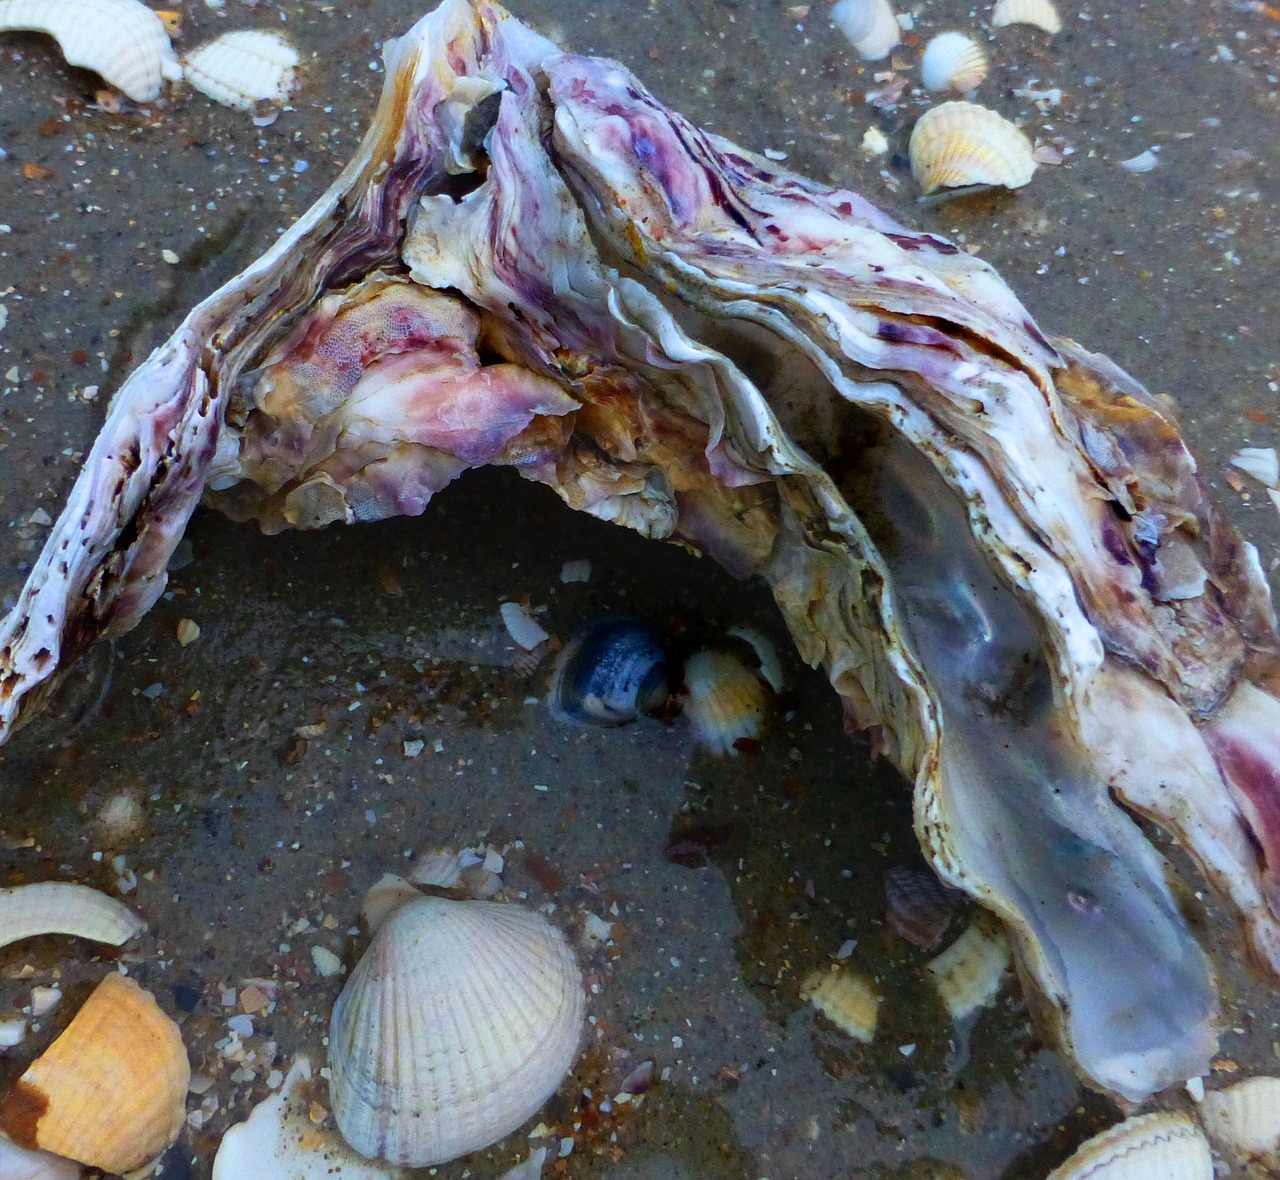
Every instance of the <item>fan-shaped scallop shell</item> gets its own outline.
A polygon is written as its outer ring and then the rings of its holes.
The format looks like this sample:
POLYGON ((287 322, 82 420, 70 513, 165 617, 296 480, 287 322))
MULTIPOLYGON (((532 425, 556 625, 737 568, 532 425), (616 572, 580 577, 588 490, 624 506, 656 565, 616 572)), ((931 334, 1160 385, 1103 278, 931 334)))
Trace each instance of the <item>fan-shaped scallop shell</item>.
POLYGON ((497 1141, 535 1113, 558 1087, 576 1055, 584 1008, 581 974, 566 940, 541 915, 513 906, 422 897, 397 908, 385 919, 335 1005, 330 1032, 331 1100, 337 1125, 350 1145, 365 1155, 415 1167, 442 1163, 497 1141))
POLYGON ((736 755, 742 743, 757 741, 764 727, 769 703, 768 688, 755 670, 745 666, 733 653, 717 649, 702 649, 690 656, 685 665, 684 678, 684 711, 689 718, 697 740, 712 753, 736 755))
POLYGON ((240 30, 224 34, 198 47, 183 58, 184 75, 191 86, 216 102, 235 109, 253 111, 261 104, 280 106, 286 102, 294 84, 299 57, 292 45, 280 35, 266 30, 240 30))
POLYGON ((988 60, 985 50, 968 36, 959 32, 945 32, 933 38, 927 45, 921 60, 922 81, 928 90, 954 90, 962 93, 972 91, 984 80, 988 71, 988 60))
POLYGON ((994 111, 972 103, 956 101, 944 103, 927 111, 916 124, 909 143, 909 156, 913 174, 926 194, 941 188, 985 184, 1016 188, 1029 183, 1036 168, 1031 143, 1019 129, 994 111))
POLYGON ((185 1117, 185 1100, 190 1077, 189 1061, 177 1025, 161 1010, 152 995, 128 977, 113 973, 104 978, 59 1038, 27 1070, 0 1103, 0 1126, 21 1147, 44 1150, 116 1174, 136 1169, 164 1151, 176 1138, 185 1117))
POLYGON ((901 30, 888 0, 838 0, 831 13, 831 21, 847 38, 864 59, 873 61, 885 58, 901 40, 901 30))
POLYGON ((1162 1112, 1131 1118, 1086 1141, 1066 1162, 1051 1173, 1047 1180, 1201 1180, 1213 1180, 1214 1170, 1208 1141, 1188 1116, 1162 1112))
POLYGON ((991 21, 993 29, 1015 24, 1023 24, 1035 26, 1051 34, 1057 34, 1061 28, 1060 17, 1052 0, 997 0, 992 12, 991 21))
POLYGON ((137 0, 0 0, 0 31, 35 31, 53 36, 68 64, 92 70, 136 102, 149 102, 159 95, 163 80, 181 77, 181 70, 161 18, 137 0))
POLYGON ((1206 1093, 1200 1107, 1202 1122, 1211 1139, 1223 1153, 1248 1158, 1273 1154, 1280 1145, 1280 1077, 1253 1077, 1218 1091, 1206 1093))

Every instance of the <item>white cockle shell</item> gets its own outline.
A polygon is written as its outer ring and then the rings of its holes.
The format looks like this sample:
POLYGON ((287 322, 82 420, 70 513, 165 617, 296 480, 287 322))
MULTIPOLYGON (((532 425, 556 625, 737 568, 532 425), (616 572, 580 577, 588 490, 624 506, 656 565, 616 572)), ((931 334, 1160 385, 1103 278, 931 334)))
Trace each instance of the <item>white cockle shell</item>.
POLYGON ((181 78, 181 70, 164 25, 156 13, 137 0, 0 0, 0 31, 35 31, 53 36, 68 64, 92 70, 136 102, 148 102, 158 97, 163 80, 181 78))
POLYGON ((1033 25, 1051 34, 1057 34, 1061 28, 1060 17, 1052 0, 997 0, 992 12, 991 21, 993 29, 1015 24, 1033 25))
POLYGON ((946 102, 925 112, 913 129, 908 148, 912 172, 925 194, 940 188, 983 184, 1017 188, 1029 183, 1036 168, 1031 142, 1016 126, 991 109, 967 102, 946 102))
POLYGON ((422 897, 402 905, 386 917, 335 1005, 330 1030, 331 1103, 338 1127, 350 1145, 365 1155, 412 1167, 439 1164, 493 1143, 533 1115, 556 1090, 576 1056, 584 1010, 582 975, 565 938, 539 914, 510 905, 422 897))
POLYGON ((831 12, 832 23, 841 31, 864 59, 874 61, 884 59, 901 40, 901 30, 888 0, 838 0, 831 12))
POLYGON ((1161 1112, 1131 1118, 1089 1139, 1063 1164, 1050 1173, 1048 1180, 1200 1180, 1213 1180, 1214 1170, 1208 1140, 1187 1115, 1161 1112))
POLYGON ((1271 1163, 1276 1163, 1274 1156, 1280 1148, 1280 1078, 1263 1076, 1250 1078, 1218 1091, 1207 1093, 1201 1103, 1200 1112, 1205 1129, 1219 1151, 1226 1155, 1247 1159, 1272 1156, 1271 1163))
POLYGON ((218 103, 238 110, 253 111, 261 104, 278 107, 285 103, 294 85, 299 56, 295 48, 281 35, 267 30, 239 30, 224 34, 198 47, 183 58, 184 76, 193 88, 218 103))
POLYGON ((684 709, 699 743, 713 754, 736 756, 742 743, 757 742, 764 728, 769 708, 769 689, 756 671, 746 666, 734 653, 714 648, 701 649, 690 656, 685 665, 683 691, 684 709))
POLYGON ((958 32, 944 32, 931 39, 924 52, 921 63, 922 81, 927 89, 937 91, 950 89, 963 93, 974 90, 986 77, 988 70, 987 55, 982 47, 965 34, 958 32))

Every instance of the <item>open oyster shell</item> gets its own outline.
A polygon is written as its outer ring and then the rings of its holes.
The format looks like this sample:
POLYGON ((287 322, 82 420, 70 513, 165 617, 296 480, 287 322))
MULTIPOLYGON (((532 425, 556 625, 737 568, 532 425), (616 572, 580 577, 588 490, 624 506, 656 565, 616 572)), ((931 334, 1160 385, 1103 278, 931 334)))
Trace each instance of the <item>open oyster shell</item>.
POLYGON ((1280 823, 1280 641, 1257 555, 1214 513, 1168 407, 1105 359, 1043 334, 992 269, 940 238, 901 226, 853 193, 808 182, 697 128, 661 105, 621 65, 561 52, 486 0, 449 0, 388 49, 388 86, 363 148, 332 188, 263 258, 202 303, 125 384, 15 609, 0 625, 0 737, 36 706, 63 669, 97 638, 129 629, 164 589, 166 563, 199 499, 271 531, 416 513, 464 468, 498 462, 555 489, 572 508, 705 551, 736 573, 767 579, 804 658, 824 665, 853 725, 875 729, 880 748, 914 781, 917 834, 936 871, 1005 921, 1022 975, 1061 1047, 1091 1085, 1133 1101, 1205 1069, 1216 1040, 1213 971, 1174 903, 1161 860, 1113 795, 1166 828, 1238 907, 1257 957, 1280 967, 1275 870, 1280 823))

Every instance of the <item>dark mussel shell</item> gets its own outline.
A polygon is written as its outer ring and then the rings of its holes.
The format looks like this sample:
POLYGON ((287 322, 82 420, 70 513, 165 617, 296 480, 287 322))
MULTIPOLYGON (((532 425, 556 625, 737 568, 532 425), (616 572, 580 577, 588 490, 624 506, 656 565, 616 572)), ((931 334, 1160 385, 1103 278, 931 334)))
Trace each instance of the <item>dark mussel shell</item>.
POLYGON ((605 726, 620 726, 644 716, 658 717, 667 710, 671 694, 667 654, 661 637, 653 627, 635 618, 608 615, 588 624, 574 635, 557 660, 549 694, 550 709, 562 720, 605 726))

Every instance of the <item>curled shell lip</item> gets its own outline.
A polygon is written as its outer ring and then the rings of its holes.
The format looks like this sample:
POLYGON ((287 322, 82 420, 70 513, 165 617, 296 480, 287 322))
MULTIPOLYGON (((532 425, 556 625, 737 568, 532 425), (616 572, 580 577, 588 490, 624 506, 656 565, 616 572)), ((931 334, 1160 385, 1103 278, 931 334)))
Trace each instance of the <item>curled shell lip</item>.
POLYGON ((0 32, 14 30, 41 32, 54 37, 69 64, 91 70, 136 102, 150 102, 159 96, 163 81, 180 78, 181 70, 162 19, 138 0, 0 0, 0 32))

